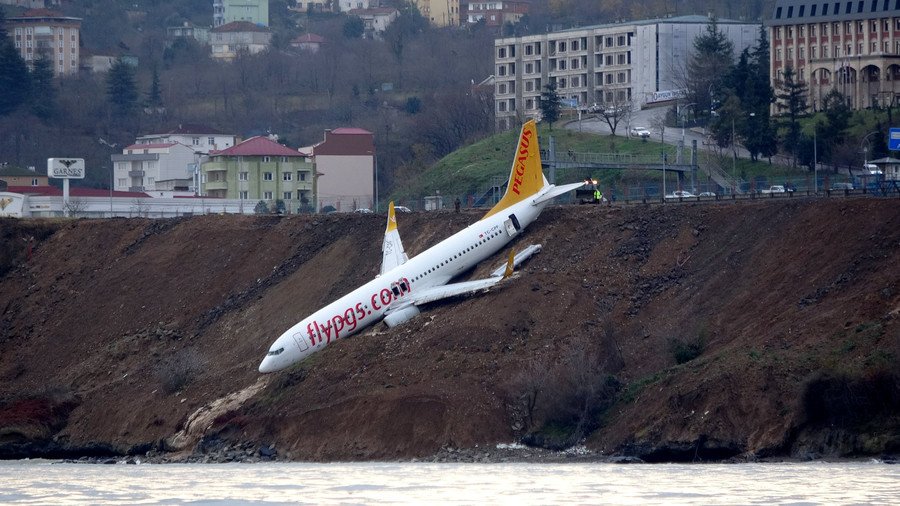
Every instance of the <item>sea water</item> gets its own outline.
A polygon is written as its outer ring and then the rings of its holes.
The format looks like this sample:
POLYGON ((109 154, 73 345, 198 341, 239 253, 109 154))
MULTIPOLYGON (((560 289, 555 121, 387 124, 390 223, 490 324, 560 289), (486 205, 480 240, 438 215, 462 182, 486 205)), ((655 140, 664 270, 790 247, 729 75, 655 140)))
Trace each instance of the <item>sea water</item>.
POLYGON ((877 462, 726 464, 635 464, 583 463, 542 464, 520 463, 467 464, 389 463, 349 463, 163 464, 115 465, 60 463, 48 461, 0 461, 0 504, 253 504, 508 504, 512 505, 577 504, 900 504, 900 467, 877 462))

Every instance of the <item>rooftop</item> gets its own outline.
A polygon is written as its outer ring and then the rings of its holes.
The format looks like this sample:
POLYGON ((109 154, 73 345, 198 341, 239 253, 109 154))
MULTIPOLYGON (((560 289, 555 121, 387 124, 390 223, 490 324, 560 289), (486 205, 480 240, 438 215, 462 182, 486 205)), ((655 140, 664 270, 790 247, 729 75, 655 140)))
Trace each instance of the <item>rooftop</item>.
POLYGON ((305 155, 296 150, 282 145, 263 136, 256 136, 227 149, 223 150, 214 150, 210 152, 210 156, 286 156, 301 157, 305 155))
POLYGON ((209 31, 214 33, 233 32, 260 32, 267 33, 271 30, 265 26, 245 21, 235 21, 212 29, 209 31))

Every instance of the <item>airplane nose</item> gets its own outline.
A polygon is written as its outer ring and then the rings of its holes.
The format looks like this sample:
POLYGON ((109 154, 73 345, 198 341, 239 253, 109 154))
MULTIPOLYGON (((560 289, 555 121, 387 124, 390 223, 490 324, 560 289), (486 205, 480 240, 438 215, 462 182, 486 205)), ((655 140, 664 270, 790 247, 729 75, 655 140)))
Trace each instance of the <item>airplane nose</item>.
POLYGON ((260 373, 268 373, 277 370, 277 368, 273 362, 272 357, 266 357, 260 364, 258 369, 260 373))

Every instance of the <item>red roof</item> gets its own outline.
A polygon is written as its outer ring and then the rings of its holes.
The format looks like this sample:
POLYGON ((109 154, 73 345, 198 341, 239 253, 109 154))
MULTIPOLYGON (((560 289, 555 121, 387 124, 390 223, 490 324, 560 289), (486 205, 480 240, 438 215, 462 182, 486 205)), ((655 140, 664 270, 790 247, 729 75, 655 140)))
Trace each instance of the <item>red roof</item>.
MULTIPOLYGON (((7 191, 14 193, 41 196, 63 196, 63 189, 53 186, 9 186, 7 191)), ((110 191, 106 189, 89 188, 81 187, 70 187, 70 197, 110 197, 110 191)), ((111 196, 116 197, 139 198, 149 197, 146 193, 140 192, 135 192, 113 191, 111 196)))
POLYGON ((209 31, 214 33, 231 32, 271 32, 267 27, 259 25, 246 21, 235 21, 212 29, 209 31))
POLYGON ((148 144, 132 144, 123 149, 129 150, 140 149, 149 149, 166 148, 174 146, 179 143, 152 143, 148 144))
POLYGON ((324 38, 320 36, 315 34, 308 33, 303 35, 302 35, 295 38, 290 42, 295 43, 316 43, 320 44, 325 42, 324 38))
POLYGON ((287 156, 300 157, 304 155, 294 149, 282 145, 263 136, 256 136, 227 149, 219 151, 215 150, 210 151, 210 155, 217 156, 287 156))

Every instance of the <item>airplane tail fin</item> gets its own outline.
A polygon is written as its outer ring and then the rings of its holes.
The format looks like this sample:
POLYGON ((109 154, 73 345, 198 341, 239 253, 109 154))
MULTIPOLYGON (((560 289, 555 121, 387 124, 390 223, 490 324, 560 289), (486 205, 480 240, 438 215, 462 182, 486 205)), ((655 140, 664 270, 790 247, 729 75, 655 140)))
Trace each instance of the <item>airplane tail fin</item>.
POLYGON ((514 160, 511 169, 506 192, 501 199, 482 219, 486 218, 530 197, 538 192, 548 184, 542 171, 536 124, 534 120, 528 120, 522 127, 515 153, 514 160))

